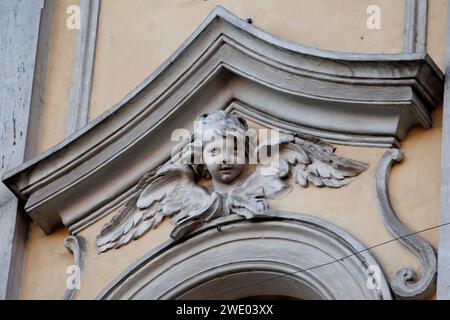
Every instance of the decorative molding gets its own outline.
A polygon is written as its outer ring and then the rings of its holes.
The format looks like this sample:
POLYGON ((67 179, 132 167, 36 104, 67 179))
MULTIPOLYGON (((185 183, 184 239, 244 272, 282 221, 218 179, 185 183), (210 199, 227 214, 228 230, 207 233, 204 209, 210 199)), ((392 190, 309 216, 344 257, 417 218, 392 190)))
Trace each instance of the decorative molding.
POLYGON ((321 130, 309 127, 305 127, 297 124, 286 118, 282 120, 260 111, 252 107, 237 100, 233 100, 225 110, 227 113, 239 115, 240 116, 266 128, 276 129, 286 133, 289 132, 295 132, 315 137, 325 142, 329 143, 345 145, 369 147, 382 147, 387 148, 400 146, 398 139, 394 137, 384 136, 378 136, 357 134, 345 133, 339 133, 321 130))
MULTIPOLYGON (((0 1, 0 32, 1 36, 0 65, 0 122, 2 126, 0 137, 0 174, 24 162, 27 157, 34 152, 33 147, 37 141, 36 122, 32 119, 40 104, 39 98, 43 91, 46 70, 44 64, 47 59, 47 51, 51 37, 49 31, 51 26, 53 14, 53 0, 31 2, 19 1, 0 1)), ((23 210, 23 206, 9 190, 4 185, 0 183, 0 299, 18 299, 20 295, 20 286, 22 274, 22 268, 28 220, 23 210)))
POLYGON ((439 222, 441 226, 439 229, 438 267, 437 286, 437 299, 450 300, 450 5, 447 6, 446 50, 445 65, 445 85, 442 120, 442 134, 440 176, 440 217, 439 222))
POLYGON ((393 163, 402 161, 404 157, 400 150, 396 149, 389 149, 381 158, 378 164, 376 172, 376 180, 377 202, 383 223, 391 234, 409 248, 417 256, 421 263, 422 267, 421 277, 417 281, 417 275, 411 268, 404 268, 396 272, 392 279, 391 286, 393 291, 398 298, 407 299, 419 299, 428 297, 435 293, 436 277, 436 267, 437 269, 436 255, 432 247, 423 239, 406 228, 398 218, 389 200, 388 181, 390 170, 393 163))
POLYGON ((85 126, 88 122, 89 102, 93 69, 98 17, 99 14, 100 0, 80 0, 80 15, 81 27, 77 31, 75 47, 73 55, 71 89, 69 101, 69 107, 67 119, 66 136, 70 135, 85 126))
POLYGON ((53 26, 55 6, 55 0, 44 0, 44 4, 41 15, 39 27, 39 35, 37 48, 32 91, 30 111, 27 131, 25 157, 24 161, 30 160, 38 154, 37 148, 38 148, 39 139, 42 121, 41 120, 42 107, 44 99, 46 79, 47 75, 48 60, 50 52, 52 28, 53 26))
POLYGON ((316 217, 291 212, 269 211, 265 214, 249 220, 235 215, 220 218, 198 228, 188 237, 178 241, 170 240, 162 244, 131 265, 114 280, 98 295, 97 299, 239 299, 259 295, 263 292, 270 295, 282 295, 305 299, 392 299, 388 283, 379 265, 374 258, 362 244, 340 228, 316 217), (379 281, 369 290, 370 269, 380 268, 379 281))
POLYGON ((219 109, 225 109, 235 102, 271 119, 274 126, 288 124, 310 129, 340 143, 386 146, 389 140, 393 143, 404 138, 411 127, 421 125, 426 128, 431 126, 430 112, 441 100, 443 79, 442 74, 429 57, 424 53, 392 54, 360 54, 329 52, 292 43, 273 37, 220 7, 216 8, 178 50, 159 68, 125 98, 98 118, 45 153, 5 174, 3 178, 7 185, 25 205, 24 209, 47 234, 62 223, 69 227, 85 219, 137 184, 144 174, 166 162, 174 145, 170 140, 172 131, 181 128, 192 129, 194 119, 199 115, 219 109))
MULTIPOLYGON (((67 249, 73 254, 74 258, 73 265, 77 266, 80 272, 79 276, 81 280, 81 278, 84 267, 84 257, 86 253, 85 244, 85 240, 80 236, 75 236, 71 235, 64 239, 64 244, 67 249)), ((77 293, 77 289, 66 289, 66 292, 64 294, 63 300, 73 300, 77 293)))
POLYGON ((73 224, 68 227, 70 234, 77 234, 81 231, 87 228, 93 224, 100 219, 114 211, 118 210, 125 205, 125 202, 129 200, 130 196, 131 198, 135 192, 135 188, 130 188, 130 189, 121 194, 111 201, 100 208, 94 211, 89 215, 77 222, 73 224))
POLYGON ((427 18, 428 10, 428 0, 405 0, 405 12, 404 35, 403 39, 404 47, 403 52, 426 52, 427 25, 428 17, 427 18))
POLYGON ((275 198, 291 190, 287 179, 291 177, 294 182, 304 187, 313 184, 317 187, 325 187, 340 188, 350 183, 355 177, 368 168, 367 164, 335 155, 334 147, 310 136, 294 134, 283 134, 257 141, 258 132, 249 129, 245 120, 219 110, 199 117, 198 125, 168 162, 161 166, 158 170, 147 173, 139 182, 134 195, 125 204, 118 214, 105 224, 97 238, 97 248, 101 252, 114 248, 119 248, 140 237, 160 224, 166 217, 170 217, 175 227, 171 234, 174 239, 180 238, 202 224, 221 216, 236 214, 249 219, 262 214, 268 209, 268 199, 275 198), (211 180, 211 190, 197 183, 199 179, 211 180), (256 168, 249 173, 245 173, 252 163, 256 168))

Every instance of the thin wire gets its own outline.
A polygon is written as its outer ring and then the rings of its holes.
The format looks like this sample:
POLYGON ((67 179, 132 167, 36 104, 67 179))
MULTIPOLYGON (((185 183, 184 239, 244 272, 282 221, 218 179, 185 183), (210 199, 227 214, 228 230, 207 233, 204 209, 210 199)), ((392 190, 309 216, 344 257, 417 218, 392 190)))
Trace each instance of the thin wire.
POLYGON ((435 229, 450 225, 450 222, 449 222, 423 229, 400 237, 394 238, 372 246, 366 248, 338 259, 322 264, 316 266, 286 274, 280 275, 270 278, 259 281, 252 284, 246 285, 213 295, 208 298, 217 296, 234 292, 242 289, 260 284, 266 282, 278 279, 283 277, 290 276, 300 273, 305 272, 322 267, 333 264, 337 262, 342 262, 343 260, 367 251, 390 243, 396 241, 421 233, 435 229))

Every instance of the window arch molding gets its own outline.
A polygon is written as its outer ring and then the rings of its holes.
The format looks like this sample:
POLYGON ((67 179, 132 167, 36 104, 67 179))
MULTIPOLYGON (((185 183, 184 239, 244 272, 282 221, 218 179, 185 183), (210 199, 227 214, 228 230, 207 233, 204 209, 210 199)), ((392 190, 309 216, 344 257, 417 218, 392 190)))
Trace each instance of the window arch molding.
POLYGON ((269 211, 266 215, 250 221, 236 216, 228 216, 214 221, 201 227, 186 238, 178 241, 167 241, 134 263, 115 279, 98 295, 97 299, 240 299, 256 296, 276 296, 300 299, 391 299, 390 288, 381 268, 375 259, 361 243, 342 229, 321 219, 304 214, 276 211, 269 211), (375 286, 367 285, 373 270, 381 271, 372 278, 378 280, 375 286))

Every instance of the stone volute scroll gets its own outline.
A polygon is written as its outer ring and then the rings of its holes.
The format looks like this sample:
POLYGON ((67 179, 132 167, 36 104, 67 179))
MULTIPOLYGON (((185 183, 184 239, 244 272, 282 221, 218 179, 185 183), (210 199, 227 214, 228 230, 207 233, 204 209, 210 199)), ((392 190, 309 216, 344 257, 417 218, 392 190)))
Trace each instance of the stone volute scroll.
POLYGON ((389 232, 397 239, 412 251, 420 261, 422 269, 420 277, 410 268, 402 268, 395 273, 391 281, 391 286, 393 291, 397 298, 404 299, 422 299, 430 297, 435 291, 436 281, 437 264, 436 253, 430 244, 417 234, 408 229, 398 218, 392 206, 389 196, 388 180, 391 168, 394 163, 404 161, 404 154, 398 149, 392 148, 385 152, 378 163, 376 173, 376 181, 377 203, 380 213, 381 219, 389 232))
MULTIPOLYGON (((71 277, 70 286, 68 286, 63 296, 63 300, 71 300, 75 299, 79 289, 76 283, 72 283, 72 281, 80 281, 84 267, 86 255, 86 241, 83 237, 79 236, 69 235, 64 240, 64 245, 73 255, 73 264, 70 269, 71 274, 73 271, 73 277, 71 277)), ((67 281, 65 285, 68 285, 67 281)))
POLYGON ((290 190, 289 179, 306 188, 311 182, 314 186, 338 188, 350 183, 356 176, 367 169, 367 164, 338 156, 332 146, 312 137, 296 134, 280 134, 258 142, 253 131, 249 130, 245 120, 234 115, 228 115, 221 110, 200 116, 196 127, 186 143, 176 151, 171 159, 157 169, 145 175, 138 184, 135 193, 113 219, 104 226, 97 238, 97 247, 100 252, 125 245, 159 225, 165 217, 172 217, 171 221, 175 226, 171 234, 171 238, 178 239, 201 224, 222 216, 236 214, 249 219, 262 214, 268 209, 268 199, 275 198, 290 190), (202 179, 211 181, 210 187, 204 187, 197 182, 202 179), (247 170, 250 165, 254 166, 253 170, 247 170))

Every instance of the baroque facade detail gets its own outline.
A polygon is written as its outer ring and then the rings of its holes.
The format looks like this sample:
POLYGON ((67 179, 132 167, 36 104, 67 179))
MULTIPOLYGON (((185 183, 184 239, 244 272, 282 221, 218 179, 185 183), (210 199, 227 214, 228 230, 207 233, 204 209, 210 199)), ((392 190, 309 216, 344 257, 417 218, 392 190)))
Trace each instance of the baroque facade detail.
POLYGON ((388 231, 403 244, 410 249, 419 260, 422 266, 422 271, 419 279, 415 271, 409 268, 403 268, 395 273, 391 281, 391 286, 393 291, 398 298, 407 299, 417 299, 426 298, 435 293, 437 264, 436 254, 433 248, 422 238, 417 234, 408 229, 398 218, 391 204, 389 196, 388 181, 391 167, 396 162, 400 162, 404 160, 404 154, 398 149, 393 148, 385 152, 378 163, 376 173, 376 182, 377 202, 381 218, 388 231))
POLYGON ((350 299, 391 300, 392 296, 388 282, 383 272, 376 277, 372 277, 372 270, 381 270, 381 266, 363 244, 342 229, 328 222, 316 217, 293 212, 284 212, 269 209, 252 221, 236 214, 221 217, 214 221, 201 225, 193 234, 182 241, 170 239, 158 247, 151 250, 114 279, 96 298, 103 300, 130 299, 206 299, 241 299, 245 297, 259 295, 264 288, 275 295, 306 299, 329 299, 333 300, 350 299), (375 280, 372 285, 368 286, 368 280, 375 280), (222 232, 217 231, 217 225, 221 226, 222 232))
POLYGON ((304 187, 311 183, 318 187, 327 187, 338 188, 350 183, 353 178, 368 168, 367 164, 337 156, 333 146, 312 137, 296 134, 283 134, 255 144, 248 132, 248 127, 245 120, 219 110, 199 117, 200 124, 190 137, 189 142, 168 162, 156 170, 145 175, 138 184, 136 193, 127 202, 118 215, 105 225, 97 239, 97 245, 100 252, 113 248, 118 248, 140 237, 152 228, 156 228, 165 217, 172 217, 172 222, 176 227, 171 234, 172 238, 177 239, 203 223, 225 215, 236 214, 249 219, 264 213, 268 208, 267 199, 275 198, 290 190, 287 180, 290 176, 294 182, 304 187), (212 179, 210 190, 197 184, 198 179, 212 179), (256 167, 251 174, 243 173, 252 158, 256 167))
POLYGON ((73 264, 69 270, 72 275, 72 277, 67 281, 71 280, 70 283, 66 283, 67 288, 63 296, 63 300, 70 300, 74 299, 77 293, 79 283, 76 282, 81 281, 82 272, 84 268, 85 258, 85 245, 86 247, 85 240, 80 236, 70 235, 64 239, 64 244, 67 249, 73 254, 73 264))
MULTIPOLYGON (((404 158, 399 146, 413 128, 432 128, 432 113, 441 102, 444 89, 444 74, 425 52, 404 52, 396 54, 368 54, 335 52, 312 48, 280 39, 237 17, 220 6, 216 7, 185 42, 158 68, 114 106, 86 125, 92 72, 99 4, 96 0, 91 13, 90 36, 76 51, 89 53, 87 71, 76 74, 69 111, 70 136, 40 155, 3 173, 2 180, 17 199, 17 206, 47 235, 64 226, 68 234, 63 244, 73 255, 73 266, 85 274, 113 260, 118 262, 87 294, 96 294, 98 299, 191 299, 207 297, 213 291, 223 299, 257 297, 262 286, 240 289, 242 283, 266 281, 269 276, 278 279, 265 286, 267 295, 305 299, 410 299, 429 298, 436 290, 437 256, 432 246, 400 221, 390 201, 388 183, 391 166, 404 158), (369 241, 387 230, 417 257, 421 265, 420 275, 410 268, 402 268, 389 280, 367 243, 362 225, 370 227, 378 224, 369 241), (170 236, 155 229, 167 218, 173 224, 170 236), (345 145, 350 158, 339 155, 334 145, 345 145), (175 143, 174 133, 184 127, 186 135, 175 143), (331 191, 324 206, 321 197, 328 188, 343 189, 331 191), (363 162, 357 160, 365 149, 368 153, 363 162), (291 198, 282 204, 282 197, 292 191, 291 198), (266 130, 269 136, 259 137, 258 130, 266 130), (378 162, 379 148, 387 150, 378 162), (152 231, 148 237, 122 248, 152 231), (310 184, 323 190, 305 190, 310 184), (359 189, 361 185, 366 193, 358 198, 359 189), (375 171, 375 194, 372 178, 371 171, 375 171), (81 114, 77 101, 84 101, 81 114), (357 196, 357 205, 348 204, 357 196), (131 259, 121 259, 132 251, 131 259)), ((85 294, 72 287, 65 291, 63 299, 70 300, 85 294)))
POLYGON ((419 125, 428 129, 431 124, 430 113, 442 99, 443 76, 430 57, 422 53, 382 54, 363 54, 331 52, 291 43, 272 36, 240 19, 221 7, 217 7, 188 39, 166 62, 116 105, 104 114, 45 153, 4 174, 4 182, 24 204, 24 211, 48 234, 63 223, 73 232, 81 229, 99 219, 104 212, 102 208, 117 204, 130 195, 129 191, 144 175, 167 161, 173 147, 170 137, 172 132, 178 128, 190 128, 196 116, 220 109, 244 114, 247 119, 289 132, 294 132, 313 136, 326 142, 360 146, 395 147, 405 138, 410 128, 419 125), (112 171, 117 183, 109 183, 112 171))

